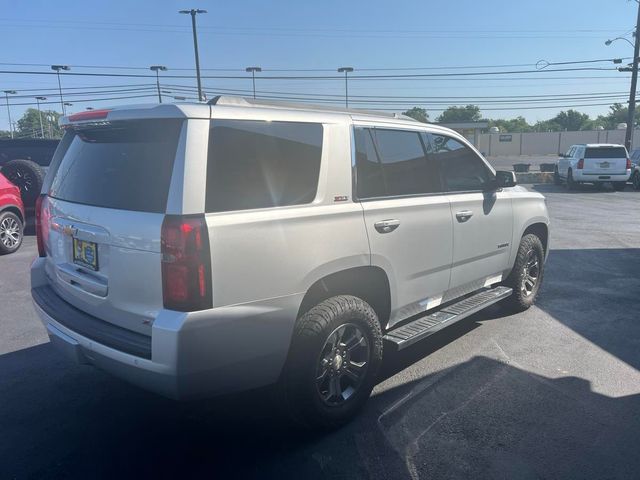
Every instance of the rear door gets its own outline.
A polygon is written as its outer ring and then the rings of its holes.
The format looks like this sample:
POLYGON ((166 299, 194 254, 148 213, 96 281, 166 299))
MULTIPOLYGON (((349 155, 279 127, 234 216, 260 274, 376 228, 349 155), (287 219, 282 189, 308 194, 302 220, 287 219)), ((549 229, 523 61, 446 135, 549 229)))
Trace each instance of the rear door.
POLYGON ((181 119, 111 121, 109 123, 68 129, 62 142, 62 151, 57 152, 54 166, 45 186, 48 196, 44 202, 42 215, 47 257, 46 272, 50 283, 58 295, 77 308, 108 322, 142 333, 149 333, 151 321, 162 307, 160 232, 166 208, 179 139, 186 122, 181 119))
POLYGON ((425 135, 417 131, 372 127, 356 127, 354 131, 356 150, 356 194, 362 205, 370 244, 372 264, 383 268, 389 274, 391 283, 396 286, 396 302, 391 313, 390 326, 398 321, 439 305, 449 285, 453 234, 449 200, 442 192, 439 175, 426 155, 425 135))
POLYGON ((598 146, 596 147, 590 146, 585 149, 584 156, 584 174, 599 175, 617 175, 626 173, 627 159, 627 152, 625 147, 621 146, 598 146))
POLYGON ((451 272, 450 289, 447 300, 501 281, 503 271, 507 269, 511 246, 513 224, 511 199, 508 193, 504 191, 487 190, 495 176, 479 155, 462 141, 447 135, 434 133, 430 136, 433 150, 432 158, 436 161, 441 173, 443 185, 448 194, 451 207, 453 230, 453 262, 451 272))

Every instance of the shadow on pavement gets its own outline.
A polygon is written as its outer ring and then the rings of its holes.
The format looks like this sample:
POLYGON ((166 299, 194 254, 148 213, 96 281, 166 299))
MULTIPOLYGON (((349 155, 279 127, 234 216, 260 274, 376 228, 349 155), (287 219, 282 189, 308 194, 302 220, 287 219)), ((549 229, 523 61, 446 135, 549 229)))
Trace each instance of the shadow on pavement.
POLYGON ((197 478, 444 478, 585 478, 632 478, 640 467, 636 449, 640 438, 640 395, 614 399, 591 392, 588 382, 577 378, 548 379, 480 355, 447 370, 415 380, 373 397, 361 416, 341 430, 327 434, 305 434, 284 427, 257 395, 233 397, 202 404, 180 404, 151 395, 94 371, 91 367, 71 367, 46 344, 0 356, 0 423, 2 430, 0 478, 119 478, 123 476, 197 478))

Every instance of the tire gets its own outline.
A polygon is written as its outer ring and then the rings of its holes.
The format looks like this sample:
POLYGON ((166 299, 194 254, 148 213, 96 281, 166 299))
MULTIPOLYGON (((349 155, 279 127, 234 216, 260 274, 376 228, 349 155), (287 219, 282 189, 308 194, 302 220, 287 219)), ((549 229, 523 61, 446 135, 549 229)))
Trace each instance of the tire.
POLYGON ((574 183, 572 171, 570 168, 567 173, 567 177, 566 181, 567 189, 571 191, 575 190, 577 185, 575 181, 574 183))
POLYGON ((25 207, 31 207, 35 205, 35 202, 40 193, 42 187, 44 176, 44 171, 38 164, 30 160, 20 159, 15 159, 6 163, 2 168, 3 175, 11 182, 20 188, 21 196, 25 207))
POLYGON ((19 216, 12 212, 8 211, 0 212, 0 253, 1 255, 13 253, 18 250, 22 243, 23 237, 23 224, 19 216))
POLYGON ((554 172, 554 184, 557 185, 561 185, 562 182, 559 173, 558 168, 556 165, 554 172))
POLYGON ((367 400, 375 384, 378 370, 382 361, 383 345, 381 328, 376 314, 372 307, 360 298, 345 295, 332 297, 318 304, 300 317, 296 324, 288 358, 277 388, 277 400, 279 405, 294 422, 306 428, 321 429, 333 429, 349 421, 362 407, 367 400), (332 393, 332 385, 337 385, 343 395, 339 396, 332 393), (337 339, 341 334, 344 338, 345 346, 337 339), (338 343, 338 353, 332 348, 338 343))
POLYGON ((541 241, 539 237, 533 234, 528 234, 523 237, 519 246, 514 266, 511 272, 507 278, 502 284, 513 289, 512 295, 504 300, 503 304, 509 311, 516 312, 520 312, 528 309, 533 305, 543 279, 544 269, 544 249, 541 241), (536 270, 532 272, 531 264, 532 258, 537 262, 536 270), (533 285, 526 278, 527 274, 536 279, 533 285))
POLYGON ((626 182, 613 182, 613 187, 615 191, 623 191, 626 187, 626 182))
POLYGON ((635 190, 640 190, 640 173, 639 171, 635 171, 632 177, 632 181, 633 187, 635 190))

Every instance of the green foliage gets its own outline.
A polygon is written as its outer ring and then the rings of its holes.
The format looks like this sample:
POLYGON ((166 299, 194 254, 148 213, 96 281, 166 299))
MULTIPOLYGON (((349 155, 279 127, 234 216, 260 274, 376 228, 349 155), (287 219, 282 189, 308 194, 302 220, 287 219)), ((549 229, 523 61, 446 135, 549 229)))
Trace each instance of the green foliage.
MULTIPOLYGON (((601 115, 593 122, 602 126, 606 129, 616 129, 619 123, 627 123, 628 118, 628 108, 619 103, 615 103, 609 107, 610 111, 607 115, 601 115)), ((636 110, 634 116, 634 122, 636 125, 640 123, 640 109, 636 107, 636 110)))
POLYGON ((427 112, 424 108, 414 107, 402 113, 418 121, 425 123, 428 121, 429 116, 427 112))
POLYGON ((0 139, 5 138, 11 138, 11 135, 9 131, 1 130, 0 131, 0 139))
POLYGON ((586 129, 586 127, 590 126, 590 119, 589 115, 581 113, 575 110, 571 109, 566 111, 562 111, 552 119, 550 121, 558 126, 560 130, 573 131, 577 131, 586 129))
MULTIPOLYGON (((23 115, 17 122, 17 131, 15 136, 21 138, 41 138, 40 116, 38 110, 33 108, 28 108, 23 115)), ((52 138, 60 138, 62 135, 62 129, 58 126, 58 121, 61 115, 57 112, 53 111, 48 111, 42 110, 42 123, 45 137, 52 138)))
POLYGON ((508 119, 492 119, 488 120, 489 124, 489 128, 492 127, 498 127, 501 133, 517 133, 528 132, 533 131, 533 126, 527 123, 526 119, 521 116, 515 117, 517 118, 506 120, 508 119))
POLYGON ((472 122, 479 122, 482 118, 480 108, 474 104, 461 107, 453 106, 446 109, 436 120, 440 123, 472 122))

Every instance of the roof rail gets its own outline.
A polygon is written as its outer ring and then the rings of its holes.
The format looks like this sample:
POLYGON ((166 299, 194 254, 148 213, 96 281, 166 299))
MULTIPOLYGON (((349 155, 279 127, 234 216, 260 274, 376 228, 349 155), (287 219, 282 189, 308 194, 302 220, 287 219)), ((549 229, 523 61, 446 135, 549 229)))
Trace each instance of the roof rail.
POLYGON ((353 109, 307 103, 299 103, 283 101, 264 100, 238 96, 219 95, 214 97, 207 102, 208 105, 256 107, 263 107, 320 111, 340 113, 360 114, 371 115, 415 121, 417 120, 402 114, 387 112, 383 112, 361 109, 353 109))

